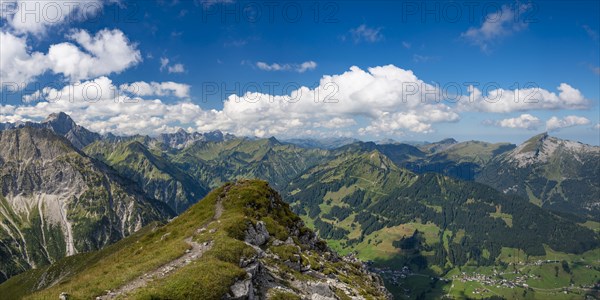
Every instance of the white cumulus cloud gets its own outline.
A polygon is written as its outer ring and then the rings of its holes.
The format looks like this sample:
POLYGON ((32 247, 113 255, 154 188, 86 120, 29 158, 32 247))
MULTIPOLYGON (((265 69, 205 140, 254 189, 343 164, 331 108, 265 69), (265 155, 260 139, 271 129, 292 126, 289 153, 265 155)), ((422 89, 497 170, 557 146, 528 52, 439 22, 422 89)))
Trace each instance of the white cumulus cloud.
POLYGON ((548 131, 555 131, 564 128, 583 125, 587 125, 592 122, 587 118, 578 116, 571 115, 563 118, 559 118, 555 116, 549 119, 546 123, 546 127, 548 131))
POLYGON ((37 52, 31 52, 27 42, 26 38, 16 36, 10 33, 4 31, 0 31, 0 84, 4 84, 8 82, 18 84, 31 82, 37 76, 48 70, 48 65, 46 57, 43 53, 37 52))
POLYGON ((17 36, 5 31, 0 31, 0 37, 2 41, 0 45, 0 83, 12 82, 22 86, 33 81, 37 77, 49 71, 63 76, 69 80, 74 81, 93 78, 114 73, 118 73, 137 64, 142 60, 140 52, 134 44, 119 30, 112 30, 104 29, 93 35, 83 30, 74 30, 66 37, 73 42, 65 42, 51 45, 47 54, 31 51, 26 38, 17 36))
POLYGON ((134 83, 128 84, 124 84, 120 86, 120 90, 135 95, 144 97, 147 96, 169 96, 173 95, 179 98, 190 98, 190 86, 186 84, 182 84, 173 82, 160 82, 162 83, 154 82, 146 82, 140 81, 134 83))
POLYGON ((148 83, 138 82, 133 84, 117 86, 108 77, 100 77, 93 80, 77 82, 59 89, 47 88, 35 93, 40 98, 39 102, 19 106, 7 105, 0 107, 4 119, 21 120, 27 119, 38 120, 45 118, 48 114, 61 111, 70 114, 74 120, 82 125, 100 133, 113 132, 119 134, 131 135, 139 133, 153 135, 164 132, 171 132, 188 124, 194 124, 199 118, 209 122, 214 119, 212 111, 203 111, 199 106, 188 101, 181 101, 169 104, 160 99, 148 98, 161 93, 167 94, 180 93, 180 97, 188 93, 187 89, 181 85, 169 82, 165 83, 148 83), (134 95, 124 90, 136 86, 146 86, 138 95, 134 95), (143 97, 139 94, 145 94, 149 97, 143 97))
POLYGON ((565 83, 561 83, 557 88, 559 93, 552 92, 538 87, 510 90, 501 88, 491 89, 484 95, 478 88, 470 87, 470 94, 467 99, 461 99, 459 106, 460 109, 466 111, 474 111, 498 113, 505 113, 534 110, 583 109, 588 108, 590 103, 579 90, 565 83))
POLYGON ((73 80, 87 79, 103 75, 107 75, 113 73, 118 73, 134 65, 138 64, 142 60, 140 51, 136 49, 136 45, 131 43, 125 35, 119 30, 111 30, 105 29, 98 32, 95 36, 91 36, 88 32, 83 30, 74 31, 67 37, 75 42, 80 46, 70 43, 63 43, 52 45, 50 48, 47 56, 50 63, 50 67, 53 72, 58 74, 62 74, 73 80))
POLYGON ((161 72, 165 70, 170 74, 173 73, 184 73, 185 71, 185 67, 183 64, 179 63, 174 64, 170 64, 170 59, 163 57, 160 59, 161 67, 160 65, 160 70, 161 72))
POLYGON ((536 117, 529 114, 523 114, 517 117, 505 119, 498 121, 496 124, 502 127, 509 128, 515 128, 531 130, 536 130, 541 123, 540 119, 536 117))
MULTIPOLYGON (((340 74, 322 76, 316 88, 300 87, 285 94, 272 94, 271 89, 235 93, 225 98, 221 109, 205 109, 200 104, 189 102, 190 86, 173 82, 140 82, 117 84, 105 76, 80 82, 58 89, 46 88, 25 97, 28 104, 20 106, 1 106, 3 119, 41 119, 51 112, 63 111, 72 114, 77 121, 95 131, 122 134, 154 134, 173 131, 180 127, 200 131, 221 130, 239 135, 272 136, 286 137, 323 135, 329 133, 360 134, 374 136, 403 135, 409 133, 427 133, 435 131, 440 124, 458 122, 461 118, 460 113, 466 110, 503 113, 532 109, 550 109, 573 108, 588 104, 579 91, 566 84, 560 85, 558 93, 539 91, 544 97, 535 105, 515 103, 511 95, 506 96, 508 104, 473 101, 469 99, 481 100, 485 97, 478 89, 472 88, 469 96, 460 96, 457 104, 444 101, 442 87, 424 82, 411 71, 391 65, 362 69, 355 66, 340 74), (176 97, 180 100, 164 102, 163 97, 176 97)), ((517 117, 494 122, 502 127, 532 129, 543 125, 537 117, 524 113, 517 117)), ((586 118, 570 116, 562 119, 554 118, 547 121, 548 130, 589 123, 586 118)), ((519 94, 524 90, 508 91, 503 90, 504 94, 519 94)))
POLYGON ((173 103, 164 102, 160 97, 173 96, 188 99, 189 86, 175 83, 140 82, 117 85, 105 76, 91 80, 78 82, 60 89, 46 88, 26 97, 30 101, 41 100, 20 106, 2 106, 4 118, 17 118, 40 119, 53 112, 63 111, 72 114, 75 120, 95 131, 122 134, 156 134, 161 132, 174 131, 176 127, 191 128, 198 131, 221 130, 241 135, 272 136, 304 136, 332 132, 348 134, 352 132, 377 135, 382 134, 402 134, 406 132, 432 132, 436 123, 459 121, 459 115, 445 104, 427 101, 431 96, 416 91, 405 97, 401 91, 406 83, 423 85, 428 90, 436 90, 419 79, 411 71, 388 65, 365 70, 355 67, 341 74, 323 76, 317 88, 300 87, 286 95, 273 95, 268 93, 254 92, 230 96, 225 100, 222 110, 204 109, 199 105, 185 100, 173 103), (136 89, 136 93, 129 92, 136 89))

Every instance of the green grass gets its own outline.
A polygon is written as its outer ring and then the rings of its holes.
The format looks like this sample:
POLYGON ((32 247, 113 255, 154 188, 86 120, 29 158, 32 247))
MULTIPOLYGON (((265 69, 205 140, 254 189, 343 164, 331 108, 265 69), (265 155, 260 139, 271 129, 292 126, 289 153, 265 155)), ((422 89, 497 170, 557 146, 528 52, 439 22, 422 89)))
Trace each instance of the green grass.
POLYGON ((447 158, 459 163, 464 162, 487 163, 493 156, 494 151, 495 151, 501 147, 509 145, 508 143, 499 143, 493 144, 484 142, 476 141, 469 141, 456 144, 447 149, 442 152, 447 158))
POLYGON ((589 220, 584 223, 581 223, 580 225, 588 228, 593 230, 597 233, 600 233, 600 222, 597 222, 589 220))
MULTIPOLYGON (((439 227, 432 223, 423 224, 412 222, 393 227, 387 227, 372 233, 364 237, 363 241, 355 245, 348 246, 343 244, 344 241, 329 240, 328 245, 338 252, 343 254, 356 251, 360 259, 364 261, 369 260, 377 261, 378 260, 389 260, 401 254, 401 250, 392 245, 393 241, 397 241, 404 237, 412 236, 415 230, 423 232, 427 243, 431 245, 439 242, 439 227)), ((446 231, 450 234, 452 232, 446 231)))
POLYGON ((334 192, 330 191, 327 192, 323 198, 323 200, 327 201, 328 200, 332 200, 332 203, 338 205, 344 205, 344 203, 340 200, 349 195, 350 195, 356 191, 356 186, 352 186, 346 187, 347 186, 342 186, 339 190, 334 192))
MULTIPOLYGON (((513 279, 519 276, 527 275, 526 283, 531 287, 527 289, 517 287, 513 289, 503 287, 489 286, 474 282, 463 282, 453 279, 451 287, 445 287, 445 292, 459 298, 467 297, 479 299, 493 295, 501 296, 507 299, 583 299, 587 291, 580 288, 581 285, 588 286, 592 285, 600 280, 600 265, 599 256, 596 250, 587 252, 582 255, 576 255, 554 252, 547 247, 548 254, 543 257, 524 257, 522 251, 519 257, 521 263, 529 262, 529 265, 509 265, 505 268, 499 265, 495 266, 479 267, 472 266, 456 268, 448 272, 444 277, 450 279, 464 271, 468 274, 475 273, 494 276, 494 269, 500 272, 510 272, 501 276, 505 279, 513 279), (539 260, 554 260, 555 256, 560 262, 537 265, 531 263, 539 260), (569 265, 570 273, 565 271, 562 266, 561 260, 566 260, 569 265), (481 291, 485 288, 484 293, 474 294, 475 288, 481 291), (563 289, 569 287, 570 291, 565 295, 563 289), (514 274, 515 269, 519 270, 519 274, 514 274)), ((517 252, 513 249, 503 248, 499 259, 509 262, 516 261, 517 252)))
POLYGON ((229 287, 234 283, 236 279, 246 277, 246 271, 230 263, 225 262, 208 255, 178 270, 173 274, 167 277, 163 280, 155 281, 148 286, 133 293, 127 298, 134 299, 219 299, 229 291, 229 287))
POLYGON ((504 213, 502 213, 500 209, 497 208, 497 211, 493 213, 490 213, 490 216, 494 218, 499 218, 503 220, 509 228, 513 226, 513 219, 512 215, 504 213))
MULTIPOLYGON (((149 225, 137 233, 99 251, 66 258, 51 266, 49 270, 56 269, 55 273, 71 269, 71 276, 66 276, 54 286, 34 294, 30 298, 54 299, 62 292, 68 292, 73 299, 83 299, 103 294, 107 290, 113 290, 134 278, 182 255, 189 247, 183 240, 186 236, 190 236, 199 225, 208 221, 214 215, 214 205, 217 193, 213 192, 193 208, 187 211, 164 227, 156 227, 156 225, 149 225)), ((4 288, 15 288, 5 293, 12 295, 19 286, 10 282, 20 280, 18 275, 0 286, 0 294, 4 294, 4 288)), ((41 276, 40 272, 26 272, 19 276, 30 276, 37 279, 35 275, 41 276)))
POLYGON ((271 292, 269 298, 271 300, 301 300, 301 298, 297 295, 289 292, 278 290, 271 292))

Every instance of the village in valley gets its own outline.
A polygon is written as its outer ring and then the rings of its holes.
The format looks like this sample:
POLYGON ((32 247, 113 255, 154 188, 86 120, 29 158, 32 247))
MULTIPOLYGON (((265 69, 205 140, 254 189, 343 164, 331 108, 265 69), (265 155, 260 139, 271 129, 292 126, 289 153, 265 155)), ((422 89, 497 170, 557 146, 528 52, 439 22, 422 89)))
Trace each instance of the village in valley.
MULTIPOLYGON (((443 286, 445 291, 444 298, 454 298, 451 292, 458 283, 462 286, 471 285, 472 287, 467 296, 477 298, 486 298, 491 295, 502 296, 499 290, 517 290, 524 295, 529 291, 536 292, 558 294, 569 294, 586 295, 587 299, 600 299, 600 279, 593 283, 584 284, 584 283, 577 284, 571 279, 567 286, 543 286, 544 277, 557 277, 558 272, 569 272, 566 261, 552 260, 537 260, 532 262, 522 262, 510 263, 505 270, 483 268, 473 271, 452 271, 443 277, 439 277, 412 271, 410 267, 405 265, 400 269, 394 269, 387 267, 381 268, 373 266, 372 262, 367 263, 371 271, 380 275, 388 284, 400 290, 406 298, 412 299, 415 294, 422 293, 419 289, 414 289, 414 281, 410 278, 420 278, 419 281, 426 282, 431 286, 443 286), (553 271, 546 274, 541 274, 532 270, 537 267, 540 272, 542 266, 552 266, 548 269, 553 271), (562 270, 564 265, 568 270, 562 270)), ((586 270, 598 272, 598 268, 591 265, 582 265, 586 270)))

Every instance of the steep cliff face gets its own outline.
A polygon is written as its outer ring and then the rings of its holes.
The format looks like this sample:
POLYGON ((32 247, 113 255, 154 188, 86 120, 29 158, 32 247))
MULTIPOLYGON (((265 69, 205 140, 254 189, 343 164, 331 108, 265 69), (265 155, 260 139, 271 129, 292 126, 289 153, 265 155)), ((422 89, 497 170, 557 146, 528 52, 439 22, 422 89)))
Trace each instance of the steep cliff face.
POLYGON ((4 280, 12 275, 30 268, 53 262, 62 257, 101 248, 134 232, 151 221, 165 219, 172 215, 171 210, 157 201, 145 197, 135 185, 117 175, 111 168, 88 157, 73 146, 69 141, 49 129, 27 127, 0 131, 0 256, 4 258, 0 263, 0 280, 4 280))

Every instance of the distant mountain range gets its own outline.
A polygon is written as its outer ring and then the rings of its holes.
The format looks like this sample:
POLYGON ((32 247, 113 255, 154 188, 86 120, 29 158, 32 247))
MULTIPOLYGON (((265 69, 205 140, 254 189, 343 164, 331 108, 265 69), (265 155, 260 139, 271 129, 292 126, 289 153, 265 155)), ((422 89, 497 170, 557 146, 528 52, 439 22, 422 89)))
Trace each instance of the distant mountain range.
POLYGON ((342 146, 354 143, 360 141, 354 138, 344 137, 341 138, 332 138, 310 139, 292 139, 284 140, 282 142, 296 145, 305 148, 316 148, 329 150, 341 147, 342 146))
POLYGON ((562 140, 544 134, 536 136, 520 145, 448 139, 433 143, 363 142, 345 138, 318 140, 311 139, 280 141, 275 138, 264 139, 239 137, 217 131, 208 133, 189 133, 183 130, 155 137, 141 136, 120 137, 110 134, 100 135, 77 125, 66 113, 52 114, 42 123, 0 124, 0 214, 0 255, 3 259, 0 268, 3 280, 30 268, 43 266, 73 254, 104 248, 154 221, 165 221, 178 214, 190 214, 190 209, 211 190, 233 181, 256 178, 267 181, 297 215, 335 250, 345 254, 354 253, 380 267, 407 267, 437 276, 465 266, 500 266, 506 263, 506 251, 517 251, 531 257, 544 257, 550 253, 579 256, 600 249, 600 218, 600 147, 562 140))
POLYGON ((205 142, 218 142, 230 140, 236 137, 230 134, 224 134, 220 131, 216 131, 204 133, 200 133, 196 132, 190 133, 180 128, 177 132, 169 134, 161 134, 157 137, 157 141, 175 149, 182 149, 187 147, 198 141, 205 142))

